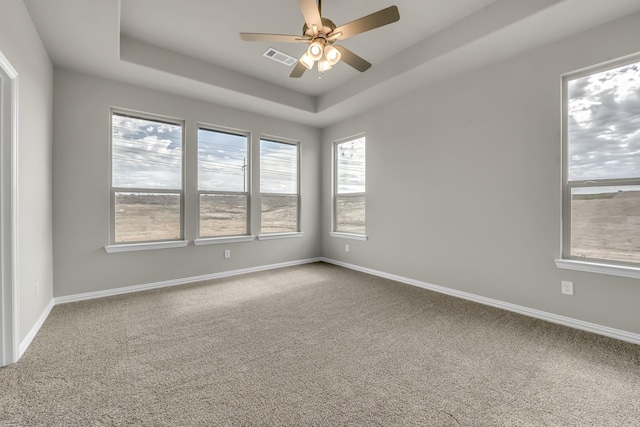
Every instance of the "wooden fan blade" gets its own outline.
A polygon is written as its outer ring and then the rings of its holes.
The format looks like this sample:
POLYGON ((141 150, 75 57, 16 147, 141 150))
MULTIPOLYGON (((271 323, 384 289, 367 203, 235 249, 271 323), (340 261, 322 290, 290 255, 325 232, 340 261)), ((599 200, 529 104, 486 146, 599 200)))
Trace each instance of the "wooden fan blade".
POLYGON ((276 42, 291 43, 306 42, 307 40, 295 35, 274 34, 256 33, 240 33, 240 38, 244 41, 276 42))
POLYGON ((291 73, 290 76, 292 78, 300 78, 304 73, 307 69, 303 64, 298 61, 297 65, 295 67, 291 73))
POLYGON ((307 26, 311 29, 315 25, 318 29, 322 29, 323 25, 318 7, 315 0, 299 0, 299 4, 307 26))
POLYGON ((341 54, 341 61, 343 61, 357 70, 363 72, 370 68, 372 64, 357 55, 349 50, 342 46, 336 45, 334 46, 341 54))
POLYGON ((367 31, 398 21, 400 18, 398 8, 395 6, 391 6, 343 25, 336 28, 331 34, 343 33, 337 38, 342 40, 367 31))

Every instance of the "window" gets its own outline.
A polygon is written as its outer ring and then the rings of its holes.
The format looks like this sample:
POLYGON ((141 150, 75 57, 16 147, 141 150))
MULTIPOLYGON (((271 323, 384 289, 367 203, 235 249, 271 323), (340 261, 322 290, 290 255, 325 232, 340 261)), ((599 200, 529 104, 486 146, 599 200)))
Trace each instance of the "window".
POLYGON ((366 180, 365 171, 365 138, 361 137, 348 141, 335 143, 334 150, 335 163, 334 168, 334 232, 356 234, 365 235, 365 184, 366 180))
POLYGON ((153 242, 182 239, 183 174, 182 169, 183 123, 171 120, 135 116, 120 112, 112 112, 111 119, 112 138, 111 143, 111 204, 112 208, 111 225, 111 243, 153 242))
POLYGON ((248 234, 249 181, 248 152, 248 136, 204 128, 199 128, 198 133, 198 179, 199 201, 199 237, 212 237, 242 235, 248 234))
POLYGON ((564 78, 565 113, 564 117, 566 162, 564 172, 565 185, 564 198, 564 237, 563 258, 605 261, 609 263, 640 263, 640 62, 598 69, 564 78))
POLYGON ((299 153, 298 144, 280 142, 261 139, 260 144, 260 180, 261 202, 261 233, 275 233, 298 232, 299 204, 299 197, 298 188, 299 184, 298 171, 298 161, 299 153))

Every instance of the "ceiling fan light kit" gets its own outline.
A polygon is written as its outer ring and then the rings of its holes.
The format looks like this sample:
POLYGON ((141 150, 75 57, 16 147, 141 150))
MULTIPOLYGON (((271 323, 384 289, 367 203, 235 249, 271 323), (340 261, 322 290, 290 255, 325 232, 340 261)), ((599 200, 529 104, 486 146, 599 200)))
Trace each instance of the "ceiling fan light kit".
POLYGON ((240 33, 241 39, 245 41, 259 41, 297 43, 306 43, 310 46, 300 58, 290 77, 299 78, 317 62, 320 75, 329 70, 341 60, 362 73, 371 67, 370 63, 344 47, 339 45, 333 46, 336 41, 343 40, 358 34, 395 22, 399 20, 399 12, 397 6, 391 6, 338 27, 331 20, 321 16, 321 0, 316 5, 316 0, 298 0, 305 20, 302 36, 275 34, 249 33, 240 33))
POLYGON ((327 60, 332 66, 339 62, 341 58, 341 55, 339 51, 334 47, 330 45, 329 45, 325 47, 324 53, 325 57, 327 60))
POLYGON ((332 65, 324 58, 319 61, 318 62, 318 69, 320 73, 324 73, 326 71, 330 70, 332 67, 332 65))
POLYGON ((309 46, 308 50, 307 51, 308 56, 314 61, 317 61, 321 59, 323 55, 323 44, 316 38, 309 46))
POLYGON ((314 60, 305 52, 305 54, 303 54, 299 61, 306 69, 310 69, 312 68, 314 64, 314 60))

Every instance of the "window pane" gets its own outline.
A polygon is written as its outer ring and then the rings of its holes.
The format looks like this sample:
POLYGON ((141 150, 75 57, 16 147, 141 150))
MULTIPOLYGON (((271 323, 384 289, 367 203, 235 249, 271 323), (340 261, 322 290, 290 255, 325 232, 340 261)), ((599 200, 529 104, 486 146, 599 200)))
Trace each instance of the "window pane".
POLYGON ((334 231, 364 235, 366 231, 365 226, 366 155, 365 148, 365 137, 335 144, 335 168, 334 221, 334 231))
POLYGON ((118 188, 139 188, 180 190, 182 186, 182 129, 181 125, 139 118, 134 118, 115 113, 112 116, 112 186, 118 188))
POLYGON ((571 255, 574 256, 626 262, 640 262, 640 186, 606 187, 573 188, 571 196, 571 255))
POLYGON ((247 195, 242 195, 201 194, 200 199, 200 237, 213 237, 218 236, 241 235, 247 234, 247 195))
POLYGON ((578 78, 568 82, 568 129, 569 181, 640 177, 640 63, 636 63, 578 78))
POLYGON ((262 195, 261 200, 261 233, 294 232, 298 231, 297 223, 298 199, 297 195, 286 196, 282 195, 262 195))
POLYGON ((365 195, 341 195, 336 197, 336 231, 340 232, 360 234, 365 234, 365 195))
POLYGON ((180 220, 181 206, 179 194, 155 193, 146 193, 116 192, 115 197, 115 243, 152 241, 181 239, 181 227, 180 220))
POLYGON ((244 135, 239 135, 204 129, 198 129, 198 190, 214 191, 247 192, 247 180, 248 168, 247 164, 248 154, 248 138, 244 135))
POLYGON ((260 151, 260 192, 265 193, 290 194, 297 194, 297 163, 298 149, 297 145, 264 140, 261 140, 260 151))
POLYGON ((342 143, 336 145, 336 164, 337 174, 336 178, 338 194, 349 193, 365 193, 365 137, 351 141, 342 143))

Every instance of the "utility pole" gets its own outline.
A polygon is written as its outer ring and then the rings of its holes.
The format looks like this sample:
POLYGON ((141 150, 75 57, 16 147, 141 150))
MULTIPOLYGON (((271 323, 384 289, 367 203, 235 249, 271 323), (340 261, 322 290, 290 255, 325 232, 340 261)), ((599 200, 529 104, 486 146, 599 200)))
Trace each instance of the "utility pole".
POLYGON ((247 164, 246 162, 247 158, 245 157, 243 157, 243 164, 242 168, 243 172, 243 192, 246 193, 246 186, 247 182, 246 178, 247 164))

